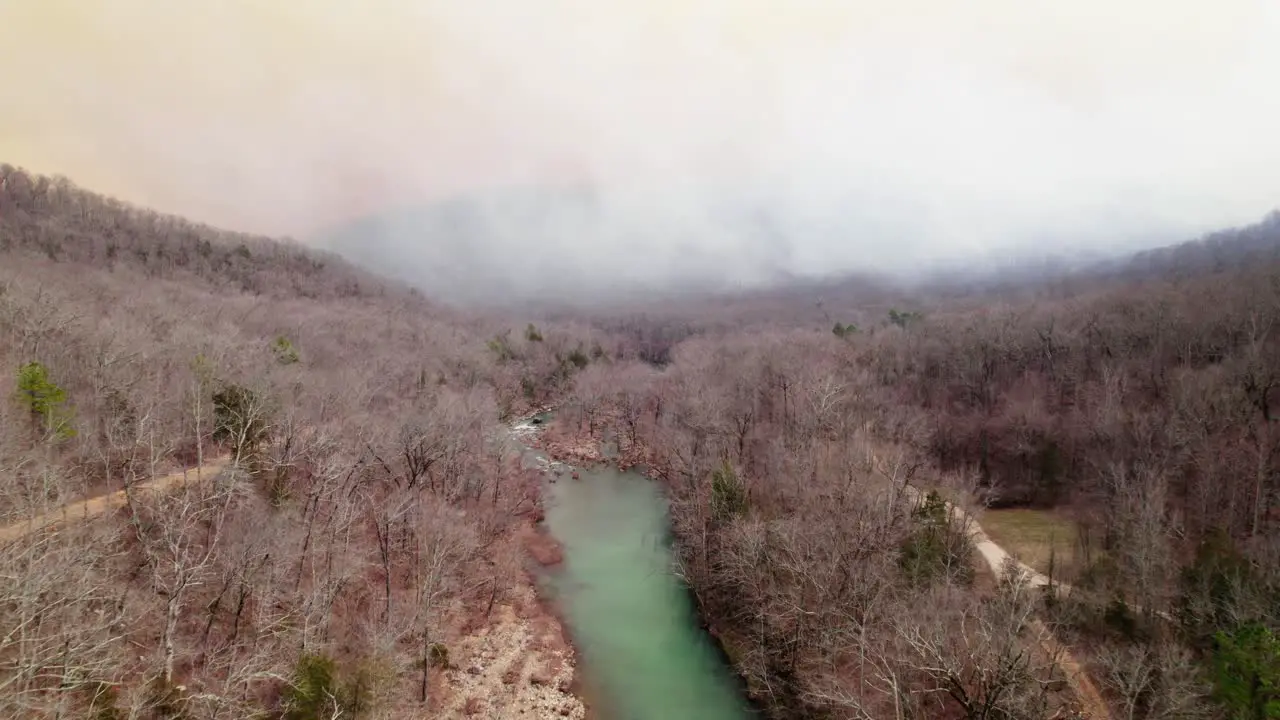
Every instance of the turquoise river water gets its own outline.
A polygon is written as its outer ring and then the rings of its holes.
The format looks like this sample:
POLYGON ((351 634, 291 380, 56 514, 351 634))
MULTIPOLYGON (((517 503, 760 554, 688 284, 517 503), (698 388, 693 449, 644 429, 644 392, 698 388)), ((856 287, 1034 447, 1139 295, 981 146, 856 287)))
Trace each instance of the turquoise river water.
MULTIPOLYGON (((568 468, 545 488, 546 527, 563 548, 564 562, 543 574, 544 590, 561 610, 578 653, 579 680, 593 717, 603 720, 743 720, 753 717, 739 682, 712 639, 699 624, 691 596, 674 569, 666 501, 656 483, 638 473, 602 466, 577 469, 581 479, 572 479, 568 468)), ((532 462, 545 463, 540 454, 530 453, 532 462)))

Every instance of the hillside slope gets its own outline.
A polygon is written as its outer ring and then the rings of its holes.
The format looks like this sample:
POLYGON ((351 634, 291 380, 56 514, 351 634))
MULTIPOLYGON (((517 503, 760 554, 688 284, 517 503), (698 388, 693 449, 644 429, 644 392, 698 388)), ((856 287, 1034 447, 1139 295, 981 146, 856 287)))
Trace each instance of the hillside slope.
POLYGON ((672 311, 637 307, 627 316, 594 318, 632 355, 662 366, 595 366, 577 377, 564 411, 566 448, 590 448, 584 436, 616 438, 626 462, 648 465, 667 481, 684 574, 740 671, 773 717, 892 718, 1067 718, 1048 666, 1023 643, 1050 627, 1081 663, 1117 717, 1148 719, 1246 717, 1278 699, 1272 687, 1280 625, 1280 447, 1275 433, 1280 397, 1280 265, 1273 219, 1215 246, 1215 254, 1240 261, 1162 265, 1132 275, 1083 271, 1046 283, 1021 281, 916 293, 850 286, 839 307, 798 291, 718 298, 672 311), (1010 595, 973 576, 969 543, 945 517, 942 498, 955 500, 988 528, 1035 523, 1007 544, 1015 556, 1043 561, 1058 590, 1010 595), (937 499, 912 502, 906 484, 940 493, 937 499))
POLYGON ((584 339, 547 327, 540 343, 510 340, 512 351, 501 365, 488 343, 506 327, 496 319, 456 314, 334 257, 287 243, 215 230, 94 195, 70 184, 0 165, 0 525, 19 523, 79 498, 131 488, 169 471, 229 456, 235 469, 216 482, 188 483, 169 493, 128 493, 124 507, 92 521, 5 538, 0 545, 0 715, 130 717, 238 718, 308 706, 330 691, 348 717, 420 716, 471 700, 453 696, 464 628, 485 627, 485 606, 497 617, 529 617, 532 602, 516 535, 538 514, 536 486, 491 442, 502 415, 517 413, 564 380, 567 364, 556 357, 584 339))

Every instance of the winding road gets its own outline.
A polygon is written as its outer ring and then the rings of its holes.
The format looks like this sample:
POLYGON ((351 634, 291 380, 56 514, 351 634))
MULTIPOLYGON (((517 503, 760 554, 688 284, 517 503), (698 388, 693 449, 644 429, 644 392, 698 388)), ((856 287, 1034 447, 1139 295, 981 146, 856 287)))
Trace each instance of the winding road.
MULTIPOLYGON (((1042 647, 1049 655, 1058 657, 1058 664, 1077 698, 1086 720, 1111 720, 1111 713, 1099 690, 1083 666, 1063 643, 1059 642, 1053 632, 1039 618, 1032 622, 1032 629, 1046 639, 1042 647)), ((1050 583, 1050 578, 1032 567, 1016 559, 1002 547, 990 539, 981 526, 969 513, 952 503, 946 502, 951 518, 967 530, 971 543, 983 558, 995 579, 1004 579, 1006 563, 1010 561, 1021 571, 1025 585, 1032 588, 1043 587, 1050 583)), ((907 484, 904 489, 915 499, 921 497, 922 491, 907 484)), ((1070 592, 1070 585, 1054 580, 1054 586, 1070 592)))
MULTIPOLYGON (((127 491, 120 490, 67 503, 59 508, 16 523, 0 527, 0 543, 6 543, 35 532, 86 520, 127 505, 127 491)), ((132 486, 132 491, 144 491, 163 490, 179 485, 193 477, 216 476, 228 467, 230 457, 222 456, 206 462, 201 466, 189 468, 153 478, 132 486)))

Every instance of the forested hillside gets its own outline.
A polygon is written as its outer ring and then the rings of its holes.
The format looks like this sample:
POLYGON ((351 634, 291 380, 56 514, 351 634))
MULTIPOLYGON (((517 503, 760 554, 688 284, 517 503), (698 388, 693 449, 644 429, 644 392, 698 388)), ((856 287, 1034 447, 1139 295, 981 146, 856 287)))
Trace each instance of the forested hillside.
POLYGON ((541 401, 577 367, 559 358, 589 339, 544 327, 538 343, 515 337, 520 360, 499 366, 490 341, 507 327, 496 321, 448 312, 406 288, 376 278, 337 258, 285 243, 219 231, 90 194, 69 184, 2 166, 0 184, 0 526, 18 530, 0 537, 0 712, 5 717, 246 718, 262 712, 292 718, 454 715, 444 670, 459 631, 529 594, 515 533, 537 516, 536 484, 505 459, 497 441, 500 419, 541 401), (131 487, 128 505, 106 518, 49 531, 22 531, 21 522, 72 500, 131 487), (214 482, 191 482, 168 494, 140 491, 149 479, 182 468, 228 460, 237 464, 214 482))
POLYGON ((1280 237, 1274 216, 1259 226, 1135 258, 1124 272, 1074 273, 1044 285, 916 298, 909 310, 865 304, 818 313, 813 298, 773 296, 758 316, 776 319, 731 328, 720 305, 707 307, 703 323, 688 309, 675 327, 640 316, 608 327, 628 338, 633 354, 663 366, 593 367, 576 378, 569 433, 613 436, 632 460, 651 463, 669 484, 686 575, 754 690, 776 717, 1056 717, 1040 683, 1051 676, 1033 653, 1036 615, 1078 654, 1118 718, 1275 717, 1280 664, 1280 456, 1276 406, 1280 398, 1280 237), (1014 553, 1068 585, 1017 600, 982 588, 955 529, 900 490, 906 483, 940 493, 971 509, 1014 553))

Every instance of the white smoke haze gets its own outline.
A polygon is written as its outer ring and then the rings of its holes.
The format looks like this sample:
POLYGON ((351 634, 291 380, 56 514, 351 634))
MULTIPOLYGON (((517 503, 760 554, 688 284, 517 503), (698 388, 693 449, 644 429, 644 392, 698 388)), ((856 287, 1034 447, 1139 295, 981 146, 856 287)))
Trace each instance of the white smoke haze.
POLYGON ((393 213, 368 239, 346 233, 342 249, 455 298, 542 296, 688 284, 735 286, 784 276, 873 270, 907 274, 943 266, 974 266, 1009 257, 1129 249, 1255 220, 1280 203, 1280 42, 1280 6, 1266 0, 1042 3, 984 0, 961 4, 942 0, 597 2, 582 0, 331 0, 268 8, 249 2, 10 0, 0 6, 0 61, 26 70, 0 96, 0 158, 56 172, 135 200, 223 225, 331 243, 331 230, 360 215, 468 198, 476 232, 461 239, 393 213))

